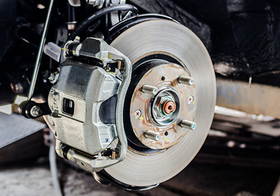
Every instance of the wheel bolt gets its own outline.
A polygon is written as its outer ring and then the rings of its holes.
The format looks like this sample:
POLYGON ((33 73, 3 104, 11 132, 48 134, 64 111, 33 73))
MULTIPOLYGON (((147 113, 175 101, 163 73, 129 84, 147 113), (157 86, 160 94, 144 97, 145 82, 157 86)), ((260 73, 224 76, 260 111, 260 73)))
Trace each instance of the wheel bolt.
POLYGON ((193 78, 186 76, 179 76, 178 78, 178 82, 182 84, 184 84, 193 85, 194 83, 194 82, 193 78))
POLYGON ((189 104, 194 103, 194 97, 192 95, 188 95, 187 103, 189 104))
POLYGON ((157 141, 161 138, 160 137, 159 133, 151 130, 147 130, 144 134, 144 136, 148 139, 155 140, 153 141, 157 141))
POLYGON ((142 116, 142 114, 141 109, 140 111, 139 109, 135 111, 135 116, 138 118, 142 116))
POLYGON ((153 94, 153 95, 157 94, 158 89, 154 86, 148 85, 143 85, 142 88, 142 92, 147 93, 153 94))
POLYGON ((186 120, 182 120, 180 123, 180 126, 184 128, 189 128, 193 130, 195 129, 196 125, 196 123, 191 121, 186 120))

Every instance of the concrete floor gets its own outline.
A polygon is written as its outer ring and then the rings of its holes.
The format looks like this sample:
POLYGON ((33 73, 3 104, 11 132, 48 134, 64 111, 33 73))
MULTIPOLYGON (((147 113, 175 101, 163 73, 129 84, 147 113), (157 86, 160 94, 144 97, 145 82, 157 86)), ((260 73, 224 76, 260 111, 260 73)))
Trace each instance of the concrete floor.
MULTIPOLYGON (((138 192, 128 192, 112 186, 99 185, 90 174, 76 169, 59 160, 58 165, 60 180, 65 196, 74 196, 78 195, 87 196, 118 196, 122 195, 133 196, 178 196, 180 195, 195 196, 267 196, 271 195, 277 183, 280 173, 280 169, 255 168, 205 164, 193 162, 179 174, 170 180, 161 184, 156 188, 148 191, 138 192)), ((5 166, 0 166, 0 196, 22 196, 55 195, 47 158, 40 158, 39 160, 5 166)))

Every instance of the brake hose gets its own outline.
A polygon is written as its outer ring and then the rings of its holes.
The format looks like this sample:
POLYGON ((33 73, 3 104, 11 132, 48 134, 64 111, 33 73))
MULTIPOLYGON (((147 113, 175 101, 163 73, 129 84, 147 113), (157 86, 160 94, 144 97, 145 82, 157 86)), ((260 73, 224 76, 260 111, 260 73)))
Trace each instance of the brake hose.
POLYGON ((74 40, 76 36, 80 34, 87 26, 100 17, 109 13, 111 13, 117 11, 131 11, 136 14, 138 13, 138 9, 135 6, 127 4, 119 4, 121 5, 110 6, 102 9, 96 12, 92 15, 83 20, 75 29, 71 34, 68 39, 69 40, 74 40))

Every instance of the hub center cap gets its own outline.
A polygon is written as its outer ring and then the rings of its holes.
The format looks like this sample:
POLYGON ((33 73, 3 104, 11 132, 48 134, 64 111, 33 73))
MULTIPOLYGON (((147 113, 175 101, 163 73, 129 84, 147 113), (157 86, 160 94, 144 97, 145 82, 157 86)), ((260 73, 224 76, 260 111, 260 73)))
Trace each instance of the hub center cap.
POLYGON ((167 100, 169 101, 165 101, 163 105, 163 111, 165 115, 169 115, 175 111, 176 111, 176 103, 172 100, 167 100))
POLYGON ((180 101, 176 91, 174 88, 170 87, 166 87, 166 88, 160 91, 154 98, 152 102, 151 114, 154 121, 154 122, 160 126, 166 126, 172 123, 176 118, 178 114, 178 112, 180 108, 180 101))

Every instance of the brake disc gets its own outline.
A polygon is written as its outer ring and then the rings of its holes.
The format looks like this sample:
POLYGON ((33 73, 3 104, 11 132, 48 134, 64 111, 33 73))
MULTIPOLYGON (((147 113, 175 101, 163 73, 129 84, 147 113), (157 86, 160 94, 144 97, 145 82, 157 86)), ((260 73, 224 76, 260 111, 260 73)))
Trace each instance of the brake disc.
POLYGON ((129 58, 133 65, 133 70, 132 81, 126 97, 124 112, 125 129, 129 145, 126 157, 121 163, 105 169, 108 174, 116 180, 129 185, 136 186, 148 186, 168 180, 187 166, 197 153, 205 140, 213 118, 216 95, 216 90, 215 77, 211 60, 207 51, 203 44, 195 34, 184 26, 169 20, 160 19, 146 21, 131 27, 119 35, 110 45, 113 46, 129 58))

